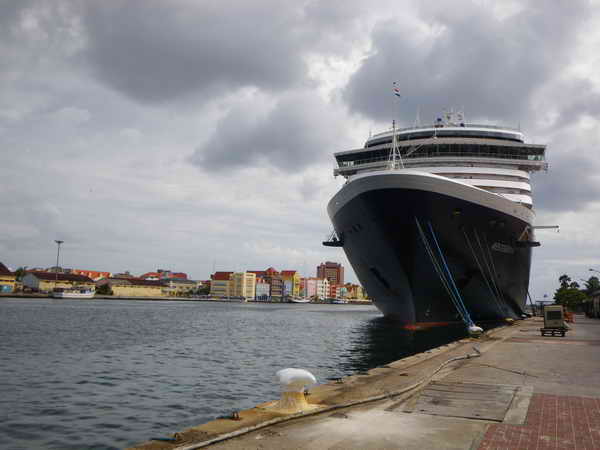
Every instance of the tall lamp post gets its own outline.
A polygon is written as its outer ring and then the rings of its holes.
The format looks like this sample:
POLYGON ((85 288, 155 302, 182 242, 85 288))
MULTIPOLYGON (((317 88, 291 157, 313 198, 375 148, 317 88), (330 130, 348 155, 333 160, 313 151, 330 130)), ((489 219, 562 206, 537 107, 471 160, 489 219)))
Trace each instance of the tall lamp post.
POLYGON ((57 256, 55 270, 55 290, 57 286, 58 276, 59 259, 60 249, 60 245, 65 242, 62 240, 55 240, 55 242, 57 245, 57 256))

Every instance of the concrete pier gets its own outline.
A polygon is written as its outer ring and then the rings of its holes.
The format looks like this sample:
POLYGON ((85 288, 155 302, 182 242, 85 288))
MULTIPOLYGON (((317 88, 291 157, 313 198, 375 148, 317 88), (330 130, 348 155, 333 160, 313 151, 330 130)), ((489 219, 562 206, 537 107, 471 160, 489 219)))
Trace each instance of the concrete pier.
POLYGON ((150 441, 134 448, 147 450, 164 449, 191 450, 210 443, 211 448, 226 449, 474 449, 600 449, 600 320, 577 316, 566 337, 541 336, 539 330, 543 323, 540 318, 532 318, 491 332, 476 340, 466 339, 371 370, 368 374, 351 376, 330 384, 320 385, 311 389, 308 402, 321 407, 302 416, 283 416, 270 411, 265 404, 239 413, 239 420, 221 419, 174 434, 173 442, 150 441), (478 357, 473 345, 482 353, 478 357))

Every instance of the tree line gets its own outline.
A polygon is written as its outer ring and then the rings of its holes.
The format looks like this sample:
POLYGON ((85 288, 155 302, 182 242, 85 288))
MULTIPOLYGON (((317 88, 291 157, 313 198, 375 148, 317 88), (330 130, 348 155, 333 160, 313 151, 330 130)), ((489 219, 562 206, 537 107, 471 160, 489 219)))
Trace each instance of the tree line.
POLYGON ((600 291, 600 280, 597 276, 592 276, 587 280, 581 280, 585 283, 583 287, 576 281, 572 280, 567 274, 563 274, 558 278, 560 285, 554 294, 554 299, 555 303, 562 305, 571 309, 575 309, 582 306, 596 291, 600 291))

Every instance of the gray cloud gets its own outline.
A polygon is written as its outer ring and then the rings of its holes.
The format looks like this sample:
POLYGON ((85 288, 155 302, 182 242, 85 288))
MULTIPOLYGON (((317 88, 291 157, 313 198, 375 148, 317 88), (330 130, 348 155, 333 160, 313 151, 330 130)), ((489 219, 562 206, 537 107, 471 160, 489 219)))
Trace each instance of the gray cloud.
POLYGON ((500 119, 510 124, 529 119, 531 97, 542 84, 557 74, 557 69, 567 64, 579 25, 591 8, 587 2, 552 3, 530 2, 523 5, 523 9, 509 18, 500 19, 492 14, 487 5, 465 1, 454 3, 452 8, 440 8, 438 4, 421 9, 419 17, 420 25, 392 21, 378 24, 373 33, 373 51, 354 75, 346 89, 345 96, 351 108, 371 118, 388 121, 399 113, 404 121, 412 122, 417 106, 421 107, 422 119, 430 121, 446 106, 463 107, 468 119, 500 119), (398 106, 391 93, 392 81, 398 81, 404 97, 398 106))
POLYGON ((314 92, 302 91, 281 97, 273 108, 262 113, 260 107, 252 101, 233 110, 220 120, 213 135, 205 145, 196 150, 190 161, 196 165, 210 171, 229 171, 233 168, 240 168, 265 165, 292 172, 298 172, 306 167, 332 158, 332 152, 344 145, 350 145, 344 134, 340 123, 341 115, 334 106, 323 102, 314 92))
POLYGON ((169 2, 151 0, 142 2, 121 1, 97 2, 88 6, 85 17, 88 45, 85 55, 95 77, 134 99, 144 102, 161 102, 193 93, 209 98, 243 86, 256 86, 262 89, 279 90, 302 82, 307 74, 302 50, 320 39, 318 33, 310 32, 310 25, 306 23, 303 3, 292 3, 267 0, 248 2, 194 2, 179 0, 169 2))
POLYGON ((201 101, 210 99, 241 87, 252 86, 276 92, 309 83, 305 58, 311 52, 340 54, 350 50, 360 24, 358 19, 365 8, 360 1, 335 2, 318 0, 305 0, 297 2, 282 2, 275 0, 204 2, 184 0, 153 0, 137 1, 116 0, 108 2, 90 2, 86 4, 83 23, 88 44, 82 56, 95 78, 137 101, 145 103, 158 103, 193 95, 201 101))

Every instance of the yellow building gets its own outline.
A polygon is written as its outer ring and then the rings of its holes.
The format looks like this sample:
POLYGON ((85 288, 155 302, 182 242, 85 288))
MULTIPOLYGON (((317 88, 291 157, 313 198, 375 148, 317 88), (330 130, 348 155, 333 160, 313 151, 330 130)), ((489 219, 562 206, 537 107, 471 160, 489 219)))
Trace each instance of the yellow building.
POLYGON ((347 290, 347 298, 359 300, 366 300, 366 296, 363 288, 359 285, 350 283, 346 283, 345 286, 347 290))
POLYGON ((233 294, 231 294, 231 276, 234 272, 215 272, 215 274, 211 275, 210 296, 213 297, 228 297, 233 294))
POLYGON ((254 300, 256 292, 256 274, 248 272, 240 272, 238 273, 232 273, 230 281, 230 291, 232 296, 242 297, 246 300, 254 300))
POLYGON ((146 280, 134 278, 105 278, 95 282, 98 288, 105 285, 108 285, 112 291, 112 296, 123 297, 149 297, 154 298, 164 296, 165 285, 160 281, 152 280, 146 280))
POLYGON ((0 262, 0 293, 10 293, 15 291, 16 275, 7 268, 4 264, 0 262))
POLYGON ((286 287, 286 291, 287 295, 298 296, 300 295, 301 283, 301 278, 299 274, 296 270, 281 270, 281 276, 283 280, 286 287))
POLYGON ((93 290, 95 286, 95 282, 87 276, 72 274, 45 272, 29 272, 23 277, 22 282, 24 288, 28 288, 34 291, 43 292, 51 292, 55 289, 71 289, 76 288, 80 289, 93 290))

